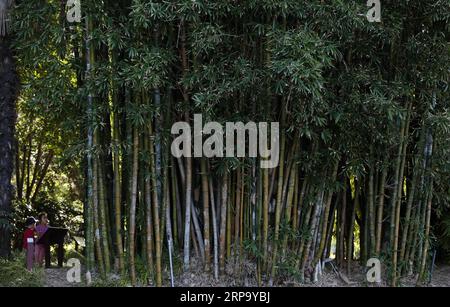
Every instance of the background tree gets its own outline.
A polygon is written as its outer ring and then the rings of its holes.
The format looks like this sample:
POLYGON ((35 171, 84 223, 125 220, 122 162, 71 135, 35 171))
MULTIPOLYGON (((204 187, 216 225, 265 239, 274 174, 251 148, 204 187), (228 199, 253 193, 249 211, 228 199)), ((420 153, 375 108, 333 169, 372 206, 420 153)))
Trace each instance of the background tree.
POLYGON ((16 108, 16 102, 19 90, 19 81, 16 70, 15 62, 11 45, 11 33, 9 28, 10 24, 9 20, 10 16, 10 12, 13 4, 11 0, 2 0, 0 3, 0 100, 0 257, 8 257, 10 253, 11 243, 11 206, 14 193, 14 189, 11 183, 13 173, 16 142, 15 138, 16 108))

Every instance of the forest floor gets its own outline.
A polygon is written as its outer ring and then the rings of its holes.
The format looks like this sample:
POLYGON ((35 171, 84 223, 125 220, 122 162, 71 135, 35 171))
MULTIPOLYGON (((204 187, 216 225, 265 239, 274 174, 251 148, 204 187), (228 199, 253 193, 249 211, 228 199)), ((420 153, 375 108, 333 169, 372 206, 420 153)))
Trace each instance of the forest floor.
MULTIPOLYGON (((175 286, 186 287, 234 287, 238 286, 251 287, 256 287, 255 270, 254 265, 244 263, 241 267, 228 264, 225 275, 217 281, 212 274, 203 273, 203 270, 199 267, 192 267, 190 271, 181 275, 175 283, 175 286)), ((314 283, 309 281, 302 283, 287 277, 275 286, 282 287, 373 287, 386 287, 390 285, 384 280, 379 284, 371 284, 367 282, 365 268, 355 264, 348 277, 341 271, 339 275, 328 266, 325 269, 318 282, 314 283)), ((426 287, 450 287, 450 265, 446 265, 436 264, 431 281, 426 287)), ((416 287, 416 279, 412 276, 400 280, 399 286, 404 287, 416 287)), ((281 275, 279 279, 284 279, 281 275)))
POLYGON ((433 274, 433 278, 431 283, 432 287, 433 285, 438 286, 450 287, 450 266, 437 266, 435 273, 433 274))
POLYGON ((44 270, 44 287, 75 287, 78 285, 75 283, 70 283, 67 279, 67 273, 69 268, 65 267, 61 268, 49 268, 44 270))
MULTIPOLYGON (((210 274, 205 273, 196 266, 192 266, 190 271, 175 277, 175 287, 234 287, 238 286, 251 287, 256 287, 257 285, 254 273, 254 269, 253 265, 244 263, 239 269, 234 265, 228 265, 224 276, 217 280, 210 274)), ((372 285, 367 283, 363 267, 354 267, 349 278, 344 275, 338 276, 332 269, 326 269, 320 279, 317 283, 308 282, 301 284, 291 279, 287 278, 276 286, 287 287, 366 287, 372 285)), ((44 274, 44 287, 73 287, 84 286, 84 283, 70 283, 67 279, 68 267, 56 268, 45 269, 44 274)), ((437 264, 434 270, 431 283, 425 286, 432 287, 450 287, 450 266, 437 264)), ((407 287, 412 287, 416 286, 414 277, 405 277, 400 282, 400 286, 407 287)), ((383 282, 374 286, 383 287, 388 286, 387 282, 383 282)))

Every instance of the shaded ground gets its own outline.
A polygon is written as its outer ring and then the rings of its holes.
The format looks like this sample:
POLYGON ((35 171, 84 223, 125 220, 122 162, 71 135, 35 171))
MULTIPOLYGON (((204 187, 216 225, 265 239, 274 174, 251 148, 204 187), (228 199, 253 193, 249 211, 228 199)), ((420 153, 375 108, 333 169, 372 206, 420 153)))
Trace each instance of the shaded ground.
POLYGON ((44 286, 47 287, 73 287, 77 286, 76 284, 68 282, 67 277, 67 272, 69 268, 65 267, 61 268, 53 268, 45 269, 44 272, 44 286))
MULTIPOLYGON (((248 287, 256 287, 255 268, 253 264, 245 263, 239 267, 235 264, 228 264, 225 275, 218 280, 214 278, 212 273, 210 274, 205 273, 200 264, 194 263, 191 267, 190 271, 175 277, 175 287, 235 287, 239 286, 248 287)), ((287 287, 364 287, 371 286, 384 287, 389 285, 383 281, 381 284, 367 284, 364 269, 356 266, 352 271, 350 277, 345 276, 345 274, 338 275, 328 266, 317 283, 307 282, 303 284, 293 280, 287 279, 276 286, 287 287)), ((67 278, 68 266, 61 268, 55 268, 45 269, 44 274, 44 287, 73 287, 84 286, 84 282, 80 284, 68 282, 67 278)), ((450 287, 450 266, 446 265, 436 265, 431 282, 427 287, 450 287)), ((415 287, 415 278, 412 276, 401 279, 400 286, 409 287, 415 287)), ((164 275, 169 276, 166 270, 164 275)), ((169 279, 166 284, 169 285, 169 279)))
POLYGON ((446 265, 437 265, 434 270, 432 280, 429 286, 434 287, 450 287, 450 266, 446 265))
MULTIPOLYGON (((182 274, 175 283, 176 286, 189 287, 201 287, 218 286, 231 287, 235 286, 254 287, 258 286, 254 274, 254 265, 248 264, 244 264, 241 270, 236 270, 233 265, 228 265, 225 276, 218 281, 210 274, 203 273, 200 267, 192 268, 190 272, 182 274)), ((386 287, 390 285, 383 280, 380 284, 372 284, 367 282, 365 268, 355 265, 352 270, 350 276, 346 276, 343 272, 335 272, 328 264, 318 282, 315 283, 308 281, 302 284, 297 281, 288 278, 276 286, 285 287, 386 287)), ((450 287, 450 265, 435 265, 431 282, 423 286, 432 287, 450 287)), ((416 287, 416 280, 414 276, 401 279, 399 286, 404 287, 416 287)), ((386 274, 382 271, 382 279, 386 274)))

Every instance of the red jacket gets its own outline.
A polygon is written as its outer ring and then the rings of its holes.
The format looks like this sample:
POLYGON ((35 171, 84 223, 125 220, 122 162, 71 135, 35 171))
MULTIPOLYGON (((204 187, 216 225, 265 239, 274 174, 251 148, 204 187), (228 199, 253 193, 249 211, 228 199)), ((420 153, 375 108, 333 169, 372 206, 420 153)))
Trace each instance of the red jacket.
POLYGON ((28 244, 26 239, 33 238, 34 241, 35 231, 35 230, 28 228, 27 228, 24 233, 23 236, 23 248, 26 249, 27 249, 28 244))

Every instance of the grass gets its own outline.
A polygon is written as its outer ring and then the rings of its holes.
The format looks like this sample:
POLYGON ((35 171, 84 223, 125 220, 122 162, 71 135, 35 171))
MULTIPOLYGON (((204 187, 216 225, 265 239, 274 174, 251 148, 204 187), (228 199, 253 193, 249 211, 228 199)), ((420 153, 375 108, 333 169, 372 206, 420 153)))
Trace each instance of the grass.
POLYGON ((26 269, 25 262, 25 252, 22 252, 13 254, 11 260, 0 259, 0 287, 42 287, 44 278, 43 273, 43 269, 39 268, 36 268, 31 272, 26 269))

